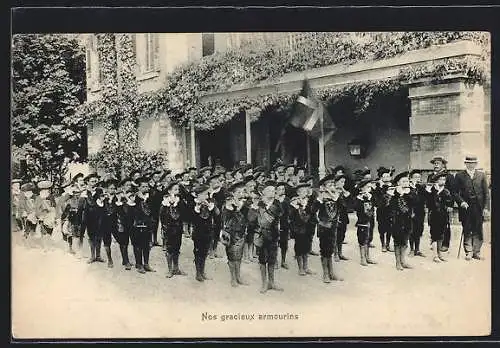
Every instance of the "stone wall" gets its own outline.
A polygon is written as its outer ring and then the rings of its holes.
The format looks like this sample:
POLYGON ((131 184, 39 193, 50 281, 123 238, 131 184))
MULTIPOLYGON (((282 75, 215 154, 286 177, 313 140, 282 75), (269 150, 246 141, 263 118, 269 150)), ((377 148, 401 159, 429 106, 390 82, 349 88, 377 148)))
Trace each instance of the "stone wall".
POLYGON ((461 78, 453 78, 437 84, 431 84, 423 82, 412 85, 409 89, 409 97, 411 101, 410 133, 412 137, 412 143, 410 156, 412 167, 423 169, 431 169, 430 159, 435 155, 443 155, 448 161, 448 168, 452 170, 462 169, 464 156, 468 154, 474 154, 478 156, 482 167, 485 163, 489 167, 489 151, 486 146, 488 124, 485 119, 489 112, 485 112, 485 96, 482 86, 475 84, 471 85, 461 78))

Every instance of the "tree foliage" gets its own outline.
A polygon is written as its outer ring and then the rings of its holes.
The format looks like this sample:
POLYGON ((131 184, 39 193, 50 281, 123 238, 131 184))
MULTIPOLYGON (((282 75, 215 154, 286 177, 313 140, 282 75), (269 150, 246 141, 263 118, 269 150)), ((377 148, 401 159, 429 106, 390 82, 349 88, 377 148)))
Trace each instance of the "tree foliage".
POLYGON ((75 112, 77 107, 85 101, 85 65, 84 52, 75 38, 59 34, 25 34, 13 36, 12 59, 12 128, 13 161, 18 161, 28 155, 34 160, 29 168, 31 175, 50 178, 59 184, 69 161, 81 159, 85 152, 82 139, 84 134, 85 118, 75 112))

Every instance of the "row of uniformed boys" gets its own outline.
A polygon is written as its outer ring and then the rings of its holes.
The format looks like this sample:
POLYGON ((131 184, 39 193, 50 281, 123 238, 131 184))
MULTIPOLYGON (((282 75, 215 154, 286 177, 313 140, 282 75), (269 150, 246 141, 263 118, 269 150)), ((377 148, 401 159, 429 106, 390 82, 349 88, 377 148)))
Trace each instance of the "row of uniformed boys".
MULTIPOLYGON (((105 262, 101 257, 101 244, 105 247, 109 267, 114 267, 110 249, 112 237, 119 243, 123 265, 128 271, 132 267, 128 254, 128 244, 132 243, 136 270, 141 273, 155 272, 149 264, 150 248, 158 244, 156 232, 160 226, 168 268, 167 277, 187 274, 178 267, 183 234, 187 223, 194 246, 194 260, 198 282, 209 279, 204 271, 208 254, 214 255, 220 238, 225 247, 233 287, 246 284, 241 275, 241 261, 253 259, 253 249, 257 252, 262 281, 261 292, 283 289, 276 284, 274 274, 278 265, 277 254, 281 248, 281 267, 288 268, 286 261, 289 238, 295 239, 294 250, 300 276, 314 274, 308 263, 313 237, 318 235, 324 283, 343 279, 335 272, 333 261, 347 260, 342 251, 347 226, 349 209, 353 208, 357 216, 356 223, 361 265, 376 264, 369 252, 373 236, 374 222, 376 214, 383 252, 391 251, 389 238, 393 238, 397 270, 411 267, 404 259, 409 238, 415 255, 423 256, 419 248, 424 222, 425 204, 429 210, 432 243, 440 244, 448 221, 447 208, 453 204, 450 192, 444 188, 445 175, 435 177, 433 185, 422 185, 419 171, 401 173, 392 180, 393 170, 382 167, 378 170, 378 180, 372 180, 370 171, 357 171, 358 181, 354 186, 340 165, 320 181, 317 189, 312 189, 312 178, 306 175, 304 168, 277 164, 270 173, 265 173, 262 168, 245 165, 233 171, 207 167, 199 169, 191 168, 174 176, 170 171, 159 171, 145 175, 136 170, 120 182, 112 178, 101 180, 97 174, 77 175, 69 182, 63 184, 64 193, 55 201, 50 194, 51 182, 43 181, 38 184, 40 194, 33 199, 34 186, 30 182, 21 186, 22 195, 16 195, 16 220, 26 237, 33 233, 37 224, 41 225, 42 234, 51 234, 55 226, 59 228, 68 244, 69 252, 73 253, 73 238, 77 239, 80 248, 86 231, 92 253, 88 262, 105 262)), ((437 244, 434 260, 438 262, 444 260, 437 244)))

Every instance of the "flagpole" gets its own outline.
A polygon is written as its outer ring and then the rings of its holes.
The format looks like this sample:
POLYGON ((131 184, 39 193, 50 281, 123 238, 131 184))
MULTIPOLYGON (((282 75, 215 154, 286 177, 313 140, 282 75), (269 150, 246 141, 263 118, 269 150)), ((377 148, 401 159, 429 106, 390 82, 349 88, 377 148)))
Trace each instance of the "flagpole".
POLYGON ((324 145, 324 137, 323 116, 323 107, 324 106, 320 105, 320 113, 321 111, 320 120, 321 136, 319 140, 318 139, 319 151, 319 166, 318 170, 319 178, 322 179, 326 174, 325 160, 324 145))

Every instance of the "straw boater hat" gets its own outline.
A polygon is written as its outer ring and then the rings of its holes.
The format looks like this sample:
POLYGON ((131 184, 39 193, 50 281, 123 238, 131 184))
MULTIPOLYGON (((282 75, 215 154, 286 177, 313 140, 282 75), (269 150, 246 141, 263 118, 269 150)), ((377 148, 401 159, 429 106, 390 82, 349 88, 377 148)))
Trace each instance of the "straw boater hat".
POLYGON ((478 163, 478 161, 477 156, 473 155, 470 155, 465 157, 464 163, 478 163))

